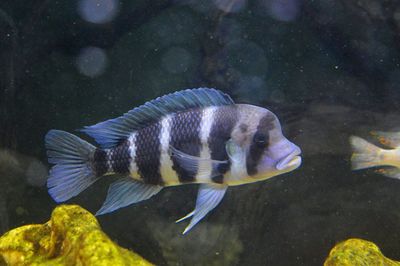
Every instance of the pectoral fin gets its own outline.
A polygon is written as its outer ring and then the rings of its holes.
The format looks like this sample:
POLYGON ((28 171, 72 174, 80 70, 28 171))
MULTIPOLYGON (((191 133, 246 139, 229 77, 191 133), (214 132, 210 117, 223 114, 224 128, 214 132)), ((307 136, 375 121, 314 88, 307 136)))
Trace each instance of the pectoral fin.
POLYGON ((230 171, 232 176, 235 177, 239 178, 247 175, 246 164, 246 150, 242 147, 237 144, 231 139, 226 142, 225 148, 229 158, 230 158, 231 163, 231 167, 230 171))
POLYGON ((190 173, 194 176, 197 175, 199 179, 206 179, 217 176, 221 174, 219 171, 221 165, 228 164, 228 161, 213 160, 210 158, 203 158, 187 154, 171 146, 170 147, 170 152, 171 156, 177 160, 180 166, 190 173), (200 165, 210 165, 207 167, 200 167, 200 165), (211 168, 211 172, 209 168, 209 166, 211 168))
POLYGON ((132 180, 131 178, 125 178, 115 182, 110 185, 106 199, 99 211, 97 211, 96 215, 100 215, 111 212, 115 210, 147 199, 158 193, 163 187, 155 185, 144 184, 144 183, 132 180))
POLYGON ((227 186, 218 186, 214 185, 202 184, 199 189, 195 209, 190 213, 184 217, 175 222, 179 222, 184 220, 192 216, 192 218, 189 224, 185 229, 183 233, 184 234, 194 227, 204 216, 218 205, 222 199, 227 189, 227 186))
POLYGON ((232 162, 240 162, 245 160, 246 154, 245 150, 237 144, 231 139, 229 139, 226 143, 225 148, 228 155, 232 162))

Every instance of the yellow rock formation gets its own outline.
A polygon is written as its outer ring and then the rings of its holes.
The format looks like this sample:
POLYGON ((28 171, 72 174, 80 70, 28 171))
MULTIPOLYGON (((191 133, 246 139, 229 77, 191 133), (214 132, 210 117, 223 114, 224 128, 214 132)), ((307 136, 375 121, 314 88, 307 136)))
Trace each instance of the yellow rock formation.
POLYGON ((378 247, 373 243, 365 240, 359 239, 349 239, 338 244, 332 249, 329 255, 324 264, 324 266, 390 266, 400 266, 400 262, 394 261, 387 258, 383 255, 378 247))
POLYGON ((55 208, 52 214, 50 221, 42 225, 27 225, 11 230, 0 237, 0 265, 4 262, 9 265, 108 265, 116 266, 123 265, 141 265, 146 266, 152 264, 133 252, 118 246, 103 233, 95 217, 90 213, 84 209, 76 205, 62 205, 55 208))

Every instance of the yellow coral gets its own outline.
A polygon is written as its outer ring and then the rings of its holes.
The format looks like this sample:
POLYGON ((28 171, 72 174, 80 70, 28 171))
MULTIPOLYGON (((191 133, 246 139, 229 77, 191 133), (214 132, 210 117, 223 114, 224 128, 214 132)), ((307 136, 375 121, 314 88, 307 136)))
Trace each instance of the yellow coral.
POLYGON ((338 244, 332 249, 329 255, 324 264, 324 266, 362 266, 400 266, 400 262, 394 261, 387 258, 383 255, 378 247, 373 243, 365 240, 359 239, 349 239, 338 244))
POLYGON ((10 265, 101 265, 141 265, 146 266, 151 264, 137 254, 120 247, 111 241, 101 230, 96 218, 86 210, 76 205, 62 205, 54 209, 50 221, 42 225, 27 225, 11 230, 0 237, 0 265, 4 261, 10 265))

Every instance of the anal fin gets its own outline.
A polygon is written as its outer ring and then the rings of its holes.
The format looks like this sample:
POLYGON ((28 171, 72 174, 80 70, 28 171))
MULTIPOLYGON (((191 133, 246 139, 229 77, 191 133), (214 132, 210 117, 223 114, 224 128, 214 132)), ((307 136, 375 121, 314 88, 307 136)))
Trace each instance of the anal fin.
POLYGON ((100 215, 111 212, 115 210, 129 205, 135 203, 148 199, 159 192, 163 188, 162 186, 145 184, 141 182, 134 180, 130 178, 123 178, 111 184, 108 190, 107 198, 106 199, 99 211, 97 211, 96 215, 100 215))
POLYGON ((400 169, 399 169, 395 167, 384 167, 386 168, 382 168, 375 170, 375 172, 383 175, 387 177, 393 178, 400 179, 400 169))

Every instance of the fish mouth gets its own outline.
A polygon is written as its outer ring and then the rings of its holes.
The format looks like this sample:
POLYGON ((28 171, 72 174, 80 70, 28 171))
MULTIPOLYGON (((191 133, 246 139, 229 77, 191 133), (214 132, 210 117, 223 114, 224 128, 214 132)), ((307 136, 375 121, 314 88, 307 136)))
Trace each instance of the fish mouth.
POLYGON ((287 156, 281 160, 280 160, 276 166, 276 169, 279 170, 283 170, 289 168, 298 167, 301 163, 301 158, 300 153, 301 155, 301 151, 297 146, 296 149, 291 153, 287 156))

